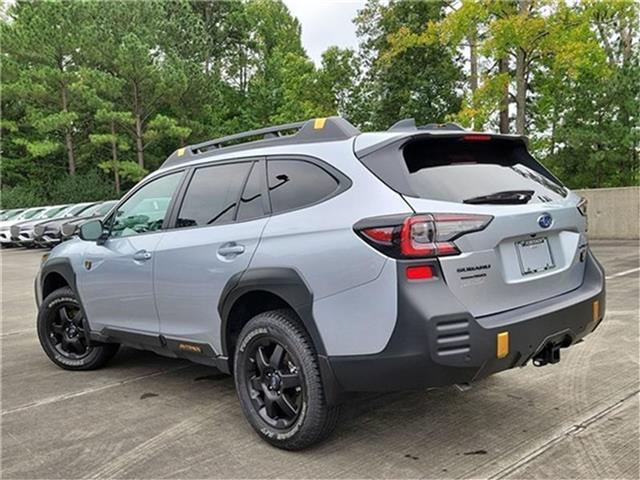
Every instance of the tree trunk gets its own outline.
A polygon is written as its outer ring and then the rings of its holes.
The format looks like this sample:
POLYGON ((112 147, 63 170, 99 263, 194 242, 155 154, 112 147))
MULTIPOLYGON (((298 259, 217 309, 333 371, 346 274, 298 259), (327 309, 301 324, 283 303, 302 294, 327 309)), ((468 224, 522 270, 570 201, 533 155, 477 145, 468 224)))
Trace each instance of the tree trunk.
MULTIPOLYGON (((478 87, 478 66, 477 43, 477 33, 474 29, 469 36, 470 54, 470 75, 469 80, 472 102, 475 109, 475 94, 478 87)), ((478 124, 478 119, 474 115, 473 124, 473 130, 479 130, 482 126, 478 124)))
POLYGON ((524 51, 520 48, 518 48, 516 59, 516 133, 523 136, 525 133, 526 105, 526 85, 525 68, 526 56, 524 51))
POLYGON ((111 123, 112 145, 112 158, 114 175, 114 179, 115 187, 117 195, 120 195, 120 180, 118 158, 118 153, 117 140, 115 127, 115 123, 112 119, 111 123))
MULTIPOLYGON (((525 121, 526 123, 526 95, 527 91, 526 72, 526 53, 522 46, 518 46, 516 56, 516 133, 523 136, 526 132, 525 121)), ((526 17, 529 11, 530 0, 519 0, 519 15, 526 17)))
POLYGON ((138 163, 140 167, 144 168, 144 147, 143 138, 142 117, 140 109, 140 101, 139 97, 138 86, 134 83, 134 107, 135 129, 135 137, 136 151, 138 163))
POLYGON ((142 123, 140 114, 136 112, 135 119, 135 126, 136 148, 138 164, 140 165, 140 167, 144 168, 144 147, 143 140, 142 123))
MULTIPOLYGON (((73 141, 71 127, 65 127, 64 132, 65 149, 66 149, 68 161, 68 169, 71 176, 75 175, 76 171, 76 166, 73 141)), ((68 113, 68 104, 67 89, 65 84, 63 84, 61 90, 61 98, 62 110, 64 113, 68 113)))
MULTIPOLYGON (((509 134, 509 86, 508 82, 505 84, 500 103, 499 122, 499 129, 500 133, 509 134)), ((508 58, 507 57, 499 59, 499 64, 498 66, 500 74, 508 74, 508 58)))

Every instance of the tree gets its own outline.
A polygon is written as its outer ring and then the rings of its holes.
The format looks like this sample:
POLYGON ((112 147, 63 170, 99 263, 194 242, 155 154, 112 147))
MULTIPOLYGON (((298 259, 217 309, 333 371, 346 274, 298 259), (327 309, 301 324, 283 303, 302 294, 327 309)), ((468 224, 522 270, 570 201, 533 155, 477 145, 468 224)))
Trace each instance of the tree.
POLYGON ((3 52, 16 61, 17 74, 12 83, 5 88, 4 94, 11 98, 17 98, 24 102, 27 121, 35 135, 29 138, 17 134, 14 140, 25 147, 29 155, 36 157, 49 155, 58 149, 57 137, 61 138, 66 155, 69 175, 74 175, 76 171, 76 140, 78 129, 77 125, 84 114, 81 96, 73 94, 82 91, 73 87, 79 82, 78 73, 77 53, 83 42, 83 26, 87 23, 86 12, 81 3, 71 1, 49 2, 29 2, 19 1, 7 12, 11 22, 3 24, 3 52))
POLYGON ((448 114, 458 111, 461 105, 461 99, 458 91, 461 86, 462 75, 460 67, 456 63, 455 52, 439 44, 415 44, 395 53, 391 62, 389 54, 394 47, 390 40, 397 32, 414 33, 421 31, 431 21, 438 21, 442 19, 446 5, 444 1, 418 2, 390 1, 387 5, 378 0, 370 0, 355 20, 358 35, 361 39, 360 52, 364 74, 362 81, 361 104, 352 115, 355 121, 368 129, 384 129, 402 118, 415 117, 418 123, 443 122, 448 114))

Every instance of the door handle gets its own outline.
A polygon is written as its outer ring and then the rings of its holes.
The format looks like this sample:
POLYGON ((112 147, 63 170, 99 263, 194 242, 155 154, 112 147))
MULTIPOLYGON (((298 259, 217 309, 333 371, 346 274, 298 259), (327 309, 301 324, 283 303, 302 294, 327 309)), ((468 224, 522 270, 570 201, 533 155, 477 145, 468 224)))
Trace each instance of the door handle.
POLYGON ((222 246, 218 249, 218 254, 222 256, 227 256, 238 255, 244 253, 245 249, 244 245, 239 245, 234 243, 222 246))
POLYGON ((152 258, 152 254, 149 252, 145 250, 141 250, 135 253, 134 252, 133 259, 136 261, 146 261, 152 258))

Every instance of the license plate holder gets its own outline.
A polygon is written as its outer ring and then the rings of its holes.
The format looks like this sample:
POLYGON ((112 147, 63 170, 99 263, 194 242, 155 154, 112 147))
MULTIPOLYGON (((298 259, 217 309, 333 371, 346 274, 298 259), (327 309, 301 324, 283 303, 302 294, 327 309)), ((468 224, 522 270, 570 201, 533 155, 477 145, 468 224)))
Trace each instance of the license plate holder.
POLYGON ((555 268, 555 264, 553 258, 547 237, 540 237, 519 241, 515 243, 522 274, 524 276, 542 272, 555 268))

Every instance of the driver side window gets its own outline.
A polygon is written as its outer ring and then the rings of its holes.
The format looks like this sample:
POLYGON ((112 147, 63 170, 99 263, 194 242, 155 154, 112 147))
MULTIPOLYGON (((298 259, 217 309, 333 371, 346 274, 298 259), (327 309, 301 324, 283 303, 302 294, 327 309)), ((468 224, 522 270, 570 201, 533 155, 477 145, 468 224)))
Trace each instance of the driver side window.
POLYGON ((175 192, 184 172, 177 172, 154 180, 141 188, 122 204, 111 217, 109 222, 111 238, 127 237, 142 233, 160 230, 172 197, 175 192))

